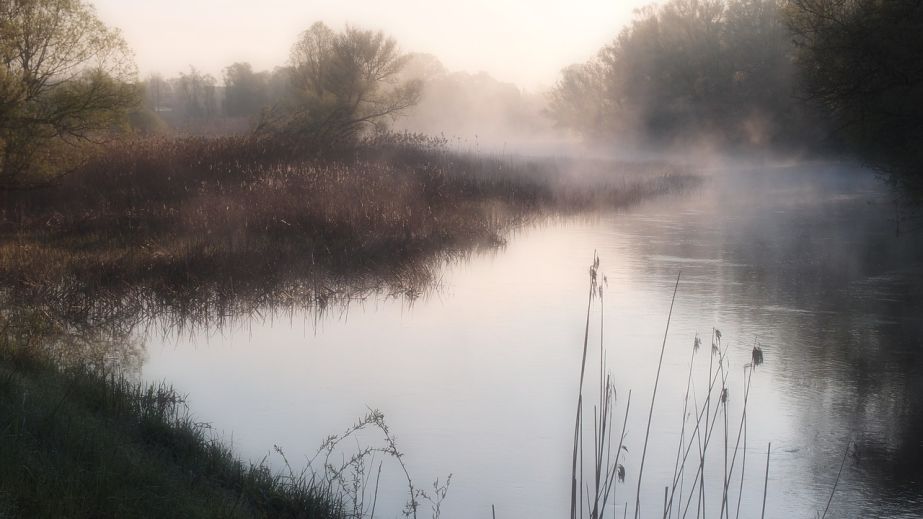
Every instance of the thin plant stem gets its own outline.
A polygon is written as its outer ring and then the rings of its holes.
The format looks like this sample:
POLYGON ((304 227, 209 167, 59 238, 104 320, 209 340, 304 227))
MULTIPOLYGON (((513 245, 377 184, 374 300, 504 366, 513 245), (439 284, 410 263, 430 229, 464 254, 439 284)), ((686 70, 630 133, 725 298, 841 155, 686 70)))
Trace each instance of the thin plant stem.
POLYGON ((829 498, 823 514, 821 519, 825 519, 829 510, 831 504, 839 481, 844 467, 845 461, 851 445, 851 442, 848 442, 842 458, 840 466, 829 498))
POLYGON ((578 401, 575 422, 575 428, 572 469, 571 504, 571 518, 576 519, 578 505, 580 505, 582 517, 582 495, 583 491, 582 478, 582 434, 581 430, 583 401, 582 400, 582 392, 585 373, 588 345, 590 314, 591 307, 596 287, 596 279, 599 260, 594 251, 594 262, 590 269, 591 280, 589 289, 584 339, 580 380, 578 388, 578 401), (579 501, 577 492, 578 484, 577 470, 578 466, 578 455, 581 459, 580 466, 580 494, 579 501))
POLYGON ((770 441, 767 448, 766 466, 766 470, 764 480, 764 491, 762 503, 762 508, 761 519, 765 519, 765 514, 766 504, 768 489, 768 482, 770 461, 771 443, 770 441))
POLYGON ((651 402, 640 464, 636 492, 635 519, 638 519, 640 512, 640 492, 647 449, 653 412, 660 376, 665 348, 677 292, 681 274, 681 271, 677 276, 672 298, 660 354, 653 392, 651 402))
MULTIPOLYGON (((741 426, 743 438, 742 465, 741 468, 740 485, 738 497, 736 513, 735 517, 739 517, 743 491, 745 473, 747 437, 747 415, 749 391, 751 386, 753 368, 752 364, 747 368, 747 378, 741 422, 741 426)), ((735 461, 738 448, 735 444, 734 458, 732 460, 732 471, 735 461)), ((740 441, 741 431, 738 431, 738 446, 740 441)))
MULTIPOLYGON (((682 448, 685 442, 685 433, 686 417, 688 406, 689 395, 692 379, 692 374, 696 351, 697 351, 699 338, 696 336, 691 358, 689 365, 689 370, 687 378, 687 386, 685 392, 681 426, 680 439, 678 444, 674 467, 674 471, 673 480, 676 481, 679 471, 679 464, 682 448)), ((672 497, 670 500, 670 507, 672 510, 672 497)), ((663 519, 666 519, 668 514, 666 512, 663 519)), ((680 499, 682 494, 682 488, 680 491, 680 499)))

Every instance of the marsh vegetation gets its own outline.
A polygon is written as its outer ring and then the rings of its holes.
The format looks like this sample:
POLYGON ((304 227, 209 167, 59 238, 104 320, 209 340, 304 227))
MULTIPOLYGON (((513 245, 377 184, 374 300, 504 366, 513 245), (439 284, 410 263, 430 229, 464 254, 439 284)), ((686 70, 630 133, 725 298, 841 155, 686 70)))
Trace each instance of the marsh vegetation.
POLYGON ((239 60, 221 69, 184 68, 178 75, 138 74, 129 41, 85 0, 12 0, 0 6, 0 516, 112 516, 373 517, 377 515, 548 517, 570 517, 643 516, 819 515, 916 516, 922 514, 918 341, 921 249, 901 237, 916 230, 912 214, 920 196, 921 3, 913 0, 669 0, 642 9, 589 60, 563 68, 546 91, 530 91, 483 72, 455 71, 424 49, 402 50, 397 39, 377 28, 309 22, 288 43, 288 58, 269 70, 239 60), (586 294, 583 263, 597 247, 610 262, 604 271, 595 253, 586 294), (856 160, 884 175, 887 185, 848 162, 856 160), (571 430, 573 376, 581 373, 571 430))

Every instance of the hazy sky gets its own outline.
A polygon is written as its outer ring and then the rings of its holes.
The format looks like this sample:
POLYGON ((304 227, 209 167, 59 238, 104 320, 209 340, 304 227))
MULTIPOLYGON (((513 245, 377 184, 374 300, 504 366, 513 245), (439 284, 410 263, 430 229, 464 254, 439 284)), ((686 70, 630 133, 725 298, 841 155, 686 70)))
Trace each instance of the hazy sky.
POLYGON ((404 51, 435 53, 450 70, 485 71, 499 79, 535 89, 553 84, 560 69, 567 64, 585 60, 611 39, 632 16, 633 9, 652 2, 646 0, 302 0, 91 0, 106 23, 120 28, 135 54, 142 76, 156 71, 171 76, 193 65, 220 78, 222 68, 235 61, 249 61, 258 69, 268 69, 285 63, 290 48, 299 33, 316 21, 323 21, 337 29, 349 22, 367 28, 382 29, 396 37, 404 51))

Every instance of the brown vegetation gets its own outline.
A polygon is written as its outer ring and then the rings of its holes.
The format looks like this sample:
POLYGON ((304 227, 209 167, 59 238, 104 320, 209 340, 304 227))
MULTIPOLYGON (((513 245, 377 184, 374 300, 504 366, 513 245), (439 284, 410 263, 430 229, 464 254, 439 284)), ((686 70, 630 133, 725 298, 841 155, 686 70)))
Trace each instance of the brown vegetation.
POLYGON ((510 228, 543 215, 619 206, 692 185, 697 178, 664 164, 643 166, 600 162, 531 161, 461 154, 450 151, 440 142, 407 135, 393 135, 370 140, 348 151, 330 150, 322 154, 274 141, 243 138, 127 140, 50 189, 7 193, 0 221, 0 282, 5 300, 28 308, 40 307, 58 319, 74 323, 119 321, 153 315, 189 323, 209 323, 228 315, 247 315, 255 309, 284 306, 323 308, 333 300, 358 298, 376 291, 413 298, 431 284, 434 264, 477 248, 498 246, 510 228), (594 180, 572 181, 577 169, 594 180))

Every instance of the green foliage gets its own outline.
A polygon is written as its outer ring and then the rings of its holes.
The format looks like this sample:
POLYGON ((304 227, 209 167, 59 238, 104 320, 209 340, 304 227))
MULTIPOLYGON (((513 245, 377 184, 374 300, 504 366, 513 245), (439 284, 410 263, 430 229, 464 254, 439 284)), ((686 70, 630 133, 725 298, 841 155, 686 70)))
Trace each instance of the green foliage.
POLYGON ((394 118, 419 101, 422 82, 415 80, 399 81, 398 74, 409 59, 399 52, 396 41, 382 33, 348 27, 338 34, 319 21, 306 30, 291 50, 290 95, 271 110, 261 123, 261 130, 294 138, 309 138, 329 142, 347 141, 354 142, 366 129, 383 126, 388 118, 394 118))
POLYGON ((134 132, 144 135, 164 135, 170 133, 170 129, 166 122, 154 111, 146 107, 142 107, 128 113, 128 121, 130 129, 134 132))
POLYGON ((227 446, 211 438, 206 424, 197 423, 188 415, 185 398, 164 384, 147 385, 133 381, 113 371, 77 365, 61 369, 27 347, 14 354, 10 344, 0 338, 0 515, 18 517, 223 517, 348 518, 339 496, 307 479, 294 480, 285 474, 276 474, 267 466, 241 462, 227 446))
POLYGON ((11 0, 0 3, 0 122, 0 186, 7 188, 39 183, 75 166, 84 158, 89 148, 137 102, 138 92, 131 83, 135 73, 126 44, 117 31, 107 28, 96 16, 93 8, 81 0, 11 0))

